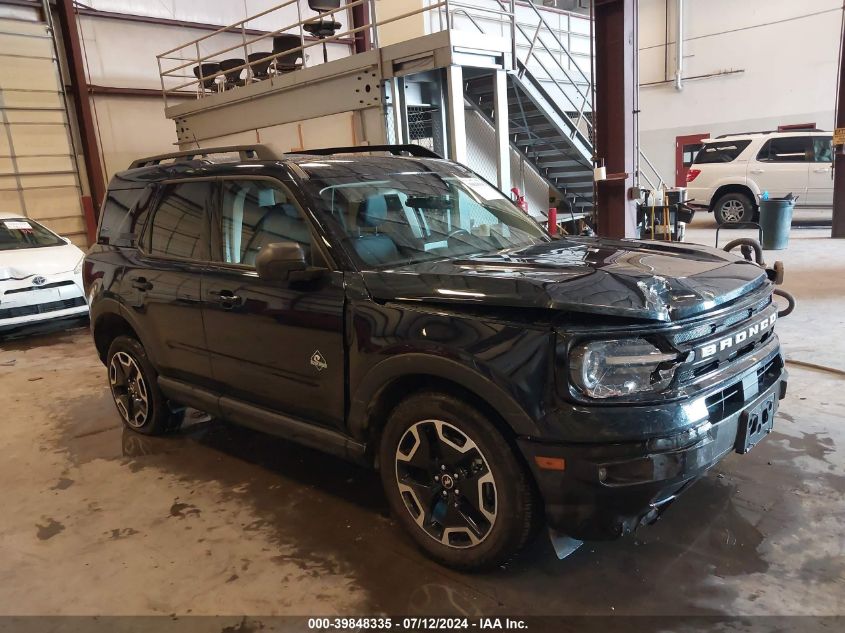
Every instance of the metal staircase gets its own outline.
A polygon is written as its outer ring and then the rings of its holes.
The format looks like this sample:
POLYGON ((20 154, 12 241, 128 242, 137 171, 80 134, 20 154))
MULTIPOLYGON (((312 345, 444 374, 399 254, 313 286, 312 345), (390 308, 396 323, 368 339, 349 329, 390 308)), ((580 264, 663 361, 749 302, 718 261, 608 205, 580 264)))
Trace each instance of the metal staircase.
MULTIPOLYGON (((530 163, 551 186, 567 196, 573 206, 581 210, 589 210, 593 205, 592 84, 564 43, 560 32, 551 27, 538 9, 529 3, 537 26, 515 23, 515 69, 509 73, 508 90, 508 117, 511 147, 530 163)), ((465 84, 465 97, 467 102, 490 123, 494 124, 494 96, 493 75, 483 75, 471 77, 465 84)), ((481 33, 485 32, 478 20, 470 20, 481 33)))
MULTIPOLYGON (((530 163, 551 186, 564 194, 570 194, 570 201, 576 208, 583 209, 593 207, 593 195, 592 143, 574 126, 572 118, 558 107, 540 82, 520 63, 520 72, 509 74, 508 97, 508 106, 511 147, 530 163)), ((490 75, 474 78, 466 82, 465 97, 471 106, 493 125, 493 79, 490 75)))

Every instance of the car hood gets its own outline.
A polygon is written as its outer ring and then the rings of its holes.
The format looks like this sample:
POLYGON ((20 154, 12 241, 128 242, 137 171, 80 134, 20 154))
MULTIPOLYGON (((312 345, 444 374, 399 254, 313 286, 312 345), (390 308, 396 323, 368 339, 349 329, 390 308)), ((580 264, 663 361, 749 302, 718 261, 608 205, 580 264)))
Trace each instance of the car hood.
POLYGON ((754 290, 768 281, 765 272, 758 266, 726 252, 698 245, 674 245, 651 242, 572 237, 519 249, 459 259, 429 262, 363 273, 366 286, 375 300, 538 308, 588 314, 600 314, 658 321, 672 321, 705 312, 754 290))
POLYGON ((23 279, 36 275, 47 276, 72 271, 85 254, 77 247, 68 243, 57 246, 28 248, 0 251, 0 281, 10 279, 23 279))

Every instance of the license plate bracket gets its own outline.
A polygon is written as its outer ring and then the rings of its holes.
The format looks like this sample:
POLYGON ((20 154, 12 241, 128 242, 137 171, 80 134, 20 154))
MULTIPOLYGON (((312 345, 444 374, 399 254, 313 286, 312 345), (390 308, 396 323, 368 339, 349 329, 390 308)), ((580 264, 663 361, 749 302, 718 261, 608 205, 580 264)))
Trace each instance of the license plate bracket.
POLYGON ((738 423, 737 435, 735 443, 735 449, 737 453, 742 454, 748 453, 764 437, 772 431, 777 405, 777 394, 771 394, 752 408, 745 411, 741 414, 738 423))

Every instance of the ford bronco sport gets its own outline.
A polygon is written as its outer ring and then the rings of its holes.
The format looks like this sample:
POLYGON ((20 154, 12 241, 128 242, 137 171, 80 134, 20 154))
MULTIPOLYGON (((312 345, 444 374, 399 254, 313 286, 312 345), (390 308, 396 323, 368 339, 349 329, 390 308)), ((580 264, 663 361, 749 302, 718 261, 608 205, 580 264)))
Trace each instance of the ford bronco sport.
POLYGON ((498 190, 466 168, 414 146, 343 148, 280 156, 255 146, 190 152, 141 160, 113 178, 101 214, 98 239, 85 260, 84 277, 94 338, 121 419, 134 432, 157 435, 178 428, 186 406, 378 468, 391 509, 419 546, 442 564, 467 569, 501 564, 517 552, 543 522, 574 539, 613 539, 654 521, 672 500, 730 452, 746 453, 770 430, 787 382, 775 328, 773 285, 765 270, 734 255, 700 246, 570 237, 554 240, 498 190), (210 155, 237 151, 237 161, 213 162, 210 155))

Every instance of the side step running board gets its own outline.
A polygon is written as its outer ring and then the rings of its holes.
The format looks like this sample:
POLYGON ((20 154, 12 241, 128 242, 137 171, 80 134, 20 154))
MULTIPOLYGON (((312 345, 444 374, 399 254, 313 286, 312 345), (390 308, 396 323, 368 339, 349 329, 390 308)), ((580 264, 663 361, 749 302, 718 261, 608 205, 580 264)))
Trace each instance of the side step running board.
POLYGON ((332 454, 357 463, 368 466, 372 465, 367 459, 367 446, 337 431, 303 421, 229 397, 221 396, 215 393, 178 380, 159 376, 158 381, 159 386, 166 396, 180 403, 259 431, 284 438, 315 449, 332 454))

